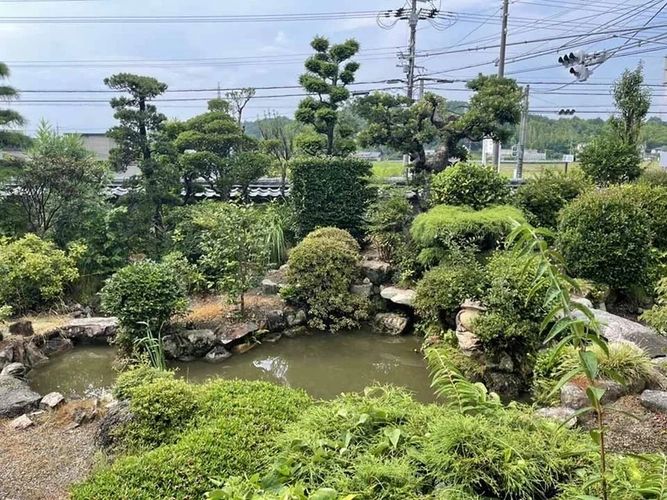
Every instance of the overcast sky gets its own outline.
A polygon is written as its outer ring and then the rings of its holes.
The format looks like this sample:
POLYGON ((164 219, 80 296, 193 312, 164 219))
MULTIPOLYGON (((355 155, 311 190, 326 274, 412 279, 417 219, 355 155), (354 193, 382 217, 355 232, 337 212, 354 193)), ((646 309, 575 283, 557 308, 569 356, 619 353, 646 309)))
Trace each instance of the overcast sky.
MULTIPOLYGON (((29 119, 28 131, 32 132, 43 117, 64 131, 103 132, 113 124, 112 112, 105 102, 81 102, 88 100, 107 100, 110 94, 80 93, 34 93, 29 90, 104 90, 103 78, 121 70, 156 77, 175 90, 246 86, 259 87, 296 85, 312 37, 317 34, 329 37, 333 42, 355 37, 361 44, 359 82, 403 78, 395 53, 407 43, 408 23, 400 22, 390 30, 382 30, 372 17, 358 19, 298 22, 166 24, 66 24, 0 23, 0 60, 8 62, 12 73, 10 83, 23 91, 22 101, 12 105, 29 119), (29 103, 35 100, 74 100, 74 103, 29 103)), ((163 16, 292 14, 322 12, 382 11, 402 7, 402 0, 263 0, 187 0, 0 1, 0 20, 15 17, 92 16, 163 16)), ((565 69, 557 67, 558 45, 568 45, 568 39, 544 43, 509 46, 507 74, 523 82, 558 82, 533 85, 532 109, 551 111, 564 106, 599 112, 612 108, 609 95, 581 96, 575 92, 608 94, 608 85, 557 88, 573 80, 565 69), (551 54, 514 63, 514 57, 532 54, 553 47, 551 54)), ((646 4, 646 0, 609 1, 562 0, 517 0, 510 5, 510 42, 587 33, 626 12, 618 9, 646 4), (548 18, 548 23, 538 24, 534 20, 548 18), (609 14, 601 12, 606 4, 609 14)), ((441 8, 463 15, 450 27, 441 31, 424 21, 419 24, 418 50, 443 49, 456 44, 469 49, 498 44, 501 0, 449 0, 441 8)), ((418 64, 439 78, 464 79, 498 71, 492 62, 498 55, 497 47, 469 52, 420 57, 418 64), (484 67, 456 69, 488 61, 484 67)), ((661 49, 647 54, 612 59, 597 69, 589 82, 609 84, 627 67, 633 67, 644 59, 647 82, 656 86, 662 83, 666 45, 647 44, 643 48, 661 49)), ((169 93, 165 98, 195 98, 201 101, 159 103, 160 109, 170 117, 187 118, 205 110, 205 99, 216 96, 214 92, 200 93, 169 93)), ((246 119, 252 119, 270 110, 292 116, 298 97, 256 98, 247 109, 246 119)), ((464 83, 438 84, 436 91, 450 99, 467 99, 464 83)), ((648 2, 656 6, 639 11, 636 18, 626 21, 628 26, 642 26, 665 2, 648 2)), ((622 38, 584 46, 591 50, 612 49, 628 40, 622 38)), ((665 111, 662 89, 656 88, 653 111, 665 111)), ((258 95, 271 96, 300 92, 296 89, 258 91, 258 95)), ((651 24, 667 24, 667 11, 659 13, 651 24)), ((355 90, 387 87, 386 84, 355 86, 355 90)), ((659 31, 638 34, 635 40, 657 35, 659 31)))

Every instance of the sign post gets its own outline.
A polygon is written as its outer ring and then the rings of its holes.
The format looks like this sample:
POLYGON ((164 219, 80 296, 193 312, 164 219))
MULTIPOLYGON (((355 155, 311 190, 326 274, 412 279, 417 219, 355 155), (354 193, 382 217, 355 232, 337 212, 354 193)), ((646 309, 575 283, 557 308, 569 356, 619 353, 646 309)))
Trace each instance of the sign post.
POLYGON ((566 175, 568 171, 568 167, 569 163, 573 163, 574 161, 574 155, 573 155, 565 154, 567 155, 563 155, 563 160, 561 160, 565 163, 565 167, 564 171, 566 175))

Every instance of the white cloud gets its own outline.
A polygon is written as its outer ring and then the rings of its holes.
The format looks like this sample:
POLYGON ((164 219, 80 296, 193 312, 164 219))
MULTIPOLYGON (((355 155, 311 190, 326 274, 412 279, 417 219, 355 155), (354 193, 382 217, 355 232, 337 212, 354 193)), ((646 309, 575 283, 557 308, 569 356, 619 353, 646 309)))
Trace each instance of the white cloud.
POLYGON ((274 40, 274 42, 278 45, 287 45, 289 42, 288 38, 285 32, 283 31, 279 31, 274 40))

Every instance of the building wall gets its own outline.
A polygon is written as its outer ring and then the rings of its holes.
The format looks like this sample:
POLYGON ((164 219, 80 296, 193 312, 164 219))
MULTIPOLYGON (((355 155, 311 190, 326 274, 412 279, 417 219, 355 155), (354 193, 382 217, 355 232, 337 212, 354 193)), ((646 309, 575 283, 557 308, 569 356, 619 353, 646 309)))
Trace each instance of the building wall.
POLYGON ((116 146, 115 141, 104 134, 82 134, 81 138, 87 150, 95 154, 98 160, 108 160, 110 150, 116 146))

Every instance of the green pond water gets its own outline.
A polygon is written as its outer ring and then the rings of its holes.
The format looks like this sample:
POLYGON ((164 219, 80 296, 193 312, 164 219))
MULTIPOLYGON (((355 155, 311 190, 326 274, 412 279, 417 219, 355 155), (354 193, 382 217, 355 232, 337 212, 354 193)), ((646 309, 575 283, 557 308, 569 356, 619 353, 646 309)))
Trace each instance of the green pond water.
MULTIPOLYGON (((203 361, 170 364, 172 368, 177 368, 179 376, 193 382, 202 382, 212 378, 258 380, 265 380, 291 387, 304 389, 315 398, 331 399, 343 392, 357 392, 374 383, 400 385, 413 392, 416 399, 427 403, 434 400, 424 360, 417 351, 422 341, 416 337, 385 337, 362 331, 336 334, 316 334, 295 339, 282 338, 278 343, 259 345, 246 354, 234 356, 220 364, 210 364, 203 361)), ((29 375, 31 386, 42 395, 56 390, 67 396, 92 394, 112 386, 117 375, 112 366, 115 354, 114 348, 104 346, 84 346, 55 357, 48 362, 33 369, 29 375)))

